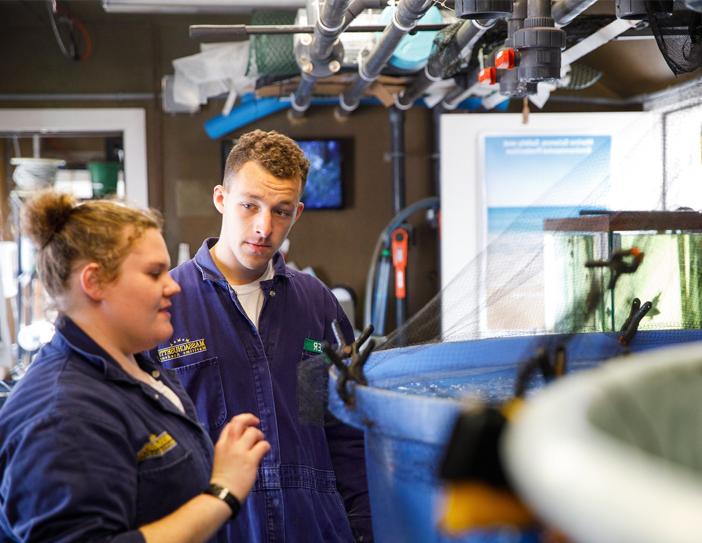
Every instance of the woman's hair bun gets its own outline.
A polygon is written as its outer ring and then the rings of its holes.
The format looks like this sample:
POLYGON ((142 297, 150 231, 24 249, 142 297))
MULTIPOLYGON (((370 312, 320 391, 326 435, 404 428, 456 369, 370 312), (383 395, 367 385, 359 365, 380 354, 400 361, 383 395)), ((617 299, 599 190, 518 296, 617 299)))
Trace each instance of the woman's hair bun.
POLYGON ((23 232, 27 234, 39 249, 44 248, 51 240, 53 236, 64 228, 76 206, 76 199, 68 194, 50 190, 38 194, 29 200, 24 207, 22 219, 23 232))

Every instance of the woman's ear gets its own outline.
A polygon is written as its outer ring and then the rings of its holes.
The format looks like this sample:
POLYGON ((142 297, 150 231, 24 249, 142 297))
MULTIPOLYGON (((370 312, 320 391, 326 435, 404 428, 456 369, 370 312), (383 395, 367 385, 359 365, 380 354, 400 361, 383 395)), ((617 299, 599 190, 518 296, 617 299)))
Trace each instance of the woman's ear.
POLYGON ((82 267, 79 273, 79 283, 82 291, 92 300, 98 302, 102 300, 104 295, 104 291, 102 283, 99 276, 100 267, 97 263, 91 262, 82 267))

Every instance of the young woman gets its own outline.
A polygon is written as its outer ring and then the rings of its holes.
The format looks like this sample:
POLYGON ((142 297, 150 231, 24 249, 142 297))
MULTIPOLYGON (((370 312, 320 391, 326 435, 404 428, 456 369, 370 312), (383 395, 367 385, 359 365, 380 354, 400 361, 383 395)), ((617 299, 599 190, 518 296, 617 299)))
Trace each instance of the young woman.
MULTIPOLYGON (((139 355, 172 336, 169 308, 180 287, 167 273, 171 262, 155 215, 106 200, 76 203, 72 197, 48 191, 32 199, 25 208, 24 227, 37 246, 39 277, 61 311, 53 340, 42 349, 0 412, 0 540, 68 542, 108 541, 121 542, 198 542, 217 537, 217 530, 235 514, 254 483, 257 466, 270 447, 257 427, 259 420, 251 414, 238 415, 229 422, 214 448, 202 426, 197 422, 194 407, 174 375, 139 355)), ((185 349, 207 349, 198 338, 188 338, 185 349)))

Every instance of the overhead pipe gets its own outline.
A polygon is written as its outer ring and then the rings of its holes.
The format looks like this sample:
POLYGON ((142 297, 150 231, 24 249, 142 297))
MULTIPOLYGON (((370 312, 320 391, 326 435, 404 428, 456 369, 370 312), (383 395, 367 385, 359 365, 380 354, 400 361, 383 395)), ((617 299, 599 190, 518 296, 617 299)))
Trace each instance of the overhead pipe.
POLYGON ((303 35, 295 49, 295 56, 301 71, 301 80, 296 90, 291 96, 291 103, 293 115, 300 116, 306 111, 310 104, 312 93, 317 79, 337 73, 341 68, 341 62, 343 58, 343 47, 338 39, 346 24, 345 19, 350 0, 327 0, 322 7, 316 22, 313 36, 303 35))
POLYGON ((422 73, 415 78, 411 85, 401 92, 396 101, 399 107, 408 108, 417 100, 432 83, 444 80, 444 70, 460 57, 465 58, 471 56, 475 45, 490 28, 496 23, 496 19, 492 19, 480 21, 474 19, 463 22, 453 38, 457 46, 454 50, 459 52, 457 56, 442 56, 443 50, 432 53, 422 73))
POLYGON ((345 18, 346 22, 346 26, 363 11, 367 9, 382 9, 387 6, 387 0, 352 0, 347 8, 345 18))
POLYGON ((551 17, 551 0, 527 0, 527 6, 528 18, 536 18, 551 17))
POLYGON ((552 7, 552 16, 558 26, 562 27, 567 25, 573 20, 596 2, 596 0, 557 0, 552 7))
POLYGON ((359 57, 358 73, 354 78, 349 87, 340 97, 340 107, 337 112, 344 117, 357 108, 365 90, 373 83, 389 60, 394 52, 401 39, 414 28, 419 20, 433 4, 433 0, 401 0, 396 8, 391 22, 385 29, 376 45, 370 52, 364 50, 359 57))
POLYGON ((397 214, 406 206, 405 173, 405 111, 394 107, 389 108, 389 118, 391 130, 391 152, 393 208, 393 213, 397 214))
MULTIPOLYGON (((430 57, 425 69, 399 97, 397 102, 403 107, 408 107, 425 92, 432 83, 442 80, 441 70, 457 60, 457 57, 447 57, 441 58, 439 52, 435 52, 430 57)), ((596 2, 596 0, 557 0, 551 7, 551 15, 558 26, 564 26, 568 24, 575 18, 596 2)), ((459 46, 456 50, 460 52, 460 57, 466 58, 472 55, 473 47, 486 31, 482 29, 471 21, 465 21, 456 34, 455 39, 459 46)), ((453 104, 457 103, 456 99, 461 95, 465 98, 466 89, 462 89, 453 93, 452 100, 443 104, 449 108, 453 104)), ((493 26, 496 21, 492 20, 488 22, 493 26)), ((486 26, 487 22, 483 22, 480 26, 486 26)), ((541 10, 546 6, 540 5, 541 10)))
POLYGON ((303 45, 298 46, 296 57, 301 68, 301 81, 295 92, 291 95, 292 115, 296 117, 301 117, 309 107, 313 90, 317 79, 331 75, 339 71, 343 55, 343 49, 338 41, 339 36, 348 29, 353 20, 366 9, 381 9, 387 5, 387 0, 330 0, 323 5, 316 22, 313 39, 302 38, 303 45))
POLYGON ((475 69, 466 75, 466 81, 465 86, 457 85, 448 91, 442 100, 441 105, 445 110, 453 111, 464 100, 473 93, 474 87, 479 84, 478 78, 480 69, 475 69))

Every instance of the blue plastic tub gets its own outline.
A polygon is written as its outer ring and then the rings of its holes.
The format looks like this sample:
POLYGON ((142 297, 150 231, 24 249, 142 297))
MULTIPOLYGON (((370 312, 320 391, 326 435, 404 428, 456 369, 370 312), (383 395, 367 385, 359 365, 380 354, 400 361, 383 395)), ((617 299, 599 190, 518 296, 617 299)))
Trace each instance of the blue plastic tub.
MULTIPOLYGON (((460 397, 470 392, 497 401, 509 398, 512 393, 516 369, 520 363, 529 358, 544 341, 543 337, 519 337, 448 343, 383 351, 373 354, 366 365, 367 386, 350 385, 354 399, 353 406, 346 406, 337 395, 335 371, 330 380, 330 408, 336 417, 365 432, 366 459, 374 533, 377 542, 440 543, 458 540, 442 535, 436 527, 440 502, 439 487, 436 475, 443 451, 460 408, 460 397)), ((569 371, 580 371, 621 353, 621 348, 614 334, 591 333, 577 335, 567 344, 569 371)), ((636 351, 702 339, 702 330, 639 331, 630 350, 636 351)), ((474 543, 506 543, 534 541, 534 535, 504 530, 469 535, 459 540, 474 543)), ((537 388, 540 384, 536 379, 531 385, 537 388)))

